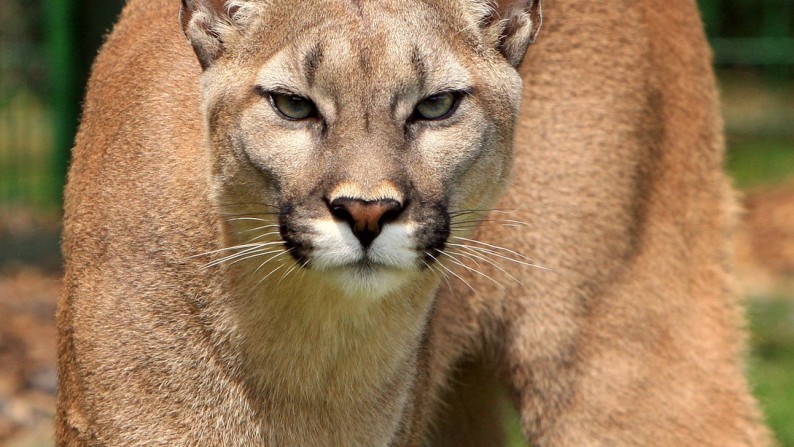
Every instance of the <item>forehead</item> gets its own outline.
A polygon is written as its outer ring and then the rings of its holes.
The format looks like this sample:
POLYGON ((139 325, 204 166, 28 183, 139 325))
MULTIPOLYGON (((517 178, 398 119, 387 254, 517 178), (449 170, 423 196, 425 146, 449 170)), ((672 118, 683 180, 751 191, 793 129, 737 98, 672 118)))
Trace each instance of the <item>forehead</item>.
POLYGON ((259 8, 262 13, 266 28, 296 33, 334 28, 349 35, 357 34, 362 38, 372 37, 380 31, 396 28, 417 32, 430 31, 452 27, 463 27, 458 31, 465 31, 472 18, 483 11, 472 6, 484 0, 330 0, 314 1, 272 0, 261 1, 259 8))
POLYGON ((463 12, 453 10, 451 1, 435 3, 415 0, 332 0, 320 2, 288 2, 291 8, 282 8, 279 14, 265 17, 265 24, 260 29, 261 35, 252 41, 268 41, 275 44, 266 57, 258 58, 261 62, 260 80, 277 84, 281 82, 278 78, 302 78, 306 84, 333 84, 341 88, 352 88, 364 85, 388 85, 397 86, 403 83, 415 84, 417 80, 425 84, 423 88, 429 90, 436 88, 465 88, 467 83, 465 65, 466 56, 475 48, 472 28, 477 23, 463 12))

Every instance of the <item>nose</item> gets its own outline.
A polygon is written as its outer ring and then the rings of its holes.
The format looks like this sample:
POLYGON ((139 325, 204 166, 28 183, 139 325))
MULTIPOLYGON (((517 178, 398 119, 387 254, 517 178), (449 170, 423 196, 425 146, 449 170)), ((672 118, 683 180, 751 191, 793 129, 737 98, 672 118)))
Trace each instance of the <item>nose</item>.
POLYGON ((365 248, 368 248, 381 231, 384 225, 397 219, 403 210, 403 205, 395 199, 383 199, 370 201, 352 198, 341 197, 335 199, 329 203, 329 208, 333 216, 348 223, 354 234, 365 248))

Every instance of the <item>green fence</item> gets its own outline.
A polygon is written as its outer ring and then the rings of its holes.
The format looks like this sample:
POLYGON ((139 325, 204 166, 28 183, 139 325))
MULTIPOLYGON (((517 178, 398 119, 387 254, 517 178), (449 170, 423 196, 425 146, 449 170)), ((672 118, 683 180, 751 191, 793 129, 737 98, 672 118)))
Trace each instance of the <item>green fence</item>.
POLYGON ((723 65, 742 65, 772 67, 794 67, 794 0, 700 0, 700 5, 715 54, 715 63, 723 65))
MULTIPOLYGON (((79 112, 78 108, 90 62, 102 38, 121 8, 123 0, 0 0, 0 125, 0 209, 18 204, 57 208, 60 203, 61 188, 79 112)), ((770 82, 783 79, 790 82, 794 65, 794 0, 700 0, 700 4, 715 51, 715 60, 720 66, 729 67, 741 66, 763 71, 770 82)))
POLYGON ((60 205, 63 183, 79 114, 79 107, 90 64, 103 38, 122 6, 124 0, 0 0, 0 103, 0 211, 14 209, 18 206, 32 206, 38 209, 57 209, 60 205))
POLYGON ((39 205, 53 202, 57 182, 52 174, 55 143, 52 124, 57 121, 49 100, 48 83, 50 79, 50 69, 45 36, 46 25, 39 18, 43 12, 40 5, 30 5, 20 2, 3 0, 0 4, 0 101, 0 203, 24 200, 39 205))

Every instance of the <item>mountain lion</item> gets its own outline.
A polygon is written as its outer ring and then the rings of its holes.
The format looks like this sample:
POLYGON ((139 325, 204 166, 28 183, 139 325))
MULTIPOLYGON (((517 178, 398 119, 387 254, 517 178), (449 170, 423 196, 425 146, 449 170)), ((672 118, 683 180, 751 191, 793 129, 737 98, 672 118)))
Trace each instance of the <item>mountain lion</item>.
POLYGON ((68 182, 63 247, 66 258, 65 292, 59 306, 60 387, 56 430, 60 446, 503 446, 504 409, 516 408, 525 437, 536 446, 764 446, 769 441, 742 373, 742 311, 732 295, 728 245, 735 205, 722 170, 723 144, 710 59, 694 1, 546 1, 541 37, 541 2, 472 0, 183 0, 136 0, 130 0, 94 65, 68 182))

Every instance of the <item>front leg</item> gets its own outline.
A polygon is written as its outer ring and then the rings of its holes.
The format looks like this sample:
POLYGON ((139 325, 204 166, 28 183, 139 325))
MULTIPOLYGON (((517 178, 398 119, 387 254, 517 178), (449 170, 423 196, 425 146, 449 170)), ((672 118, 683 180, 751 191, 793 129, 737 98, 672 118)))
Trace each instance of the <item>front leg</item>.
POLYGON ((625 291, 595 298, 578 312, 567 314, 560 307, 544 316, 543 306, 518 309, 508 314, 520 316, 507 324, 504 352, 505 372, 520 411, 524 434, 537 447, 564 446, 675 446, 767 446, 770 441, 741 372, 739 357, 730 309, 712 308, 703 313, 704 306, 678 307, 656 296, 646 301, 625 291))

